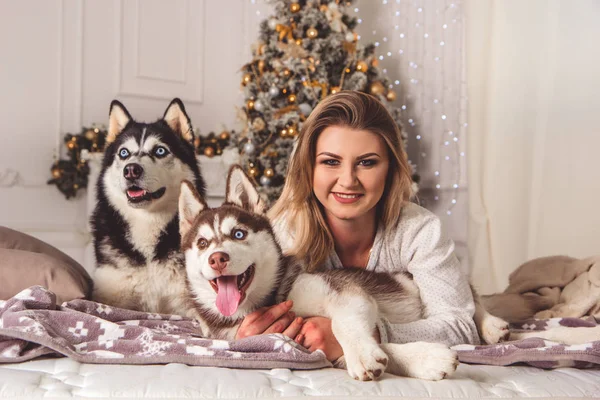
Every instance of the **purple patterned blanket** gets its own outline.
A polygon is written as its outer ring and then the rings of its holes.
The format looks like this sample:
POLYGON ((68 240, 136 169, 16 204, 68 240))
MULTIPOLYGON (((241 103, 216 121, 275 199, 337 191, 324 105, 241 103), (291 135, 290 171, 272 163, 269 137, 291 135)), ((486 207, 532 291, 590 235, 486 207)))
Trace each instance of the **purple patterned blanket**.
MULTIPOLYGON (((477 364, 498 365, 507 365, 522 363, 537 367, 546 369, 563 367, 586 368, 600 368, 600 336, 597 340, 575 345, 567 345, 536 337, 506 342, 493 345, 460 345, 452 347, 457 351, 461 362, 477 364)), ((588 336, 596 336, 599 326, 593 317, 585 318, 556 318, 541 320, 531 320, 518 324, 511 324, 510 328, 511 332, 522 332, 545 331, 558 328, 567 328, 568 330, 561 333, 571 336, 575 334, 576 329, 594 329, 594 334, 588 336)))
MULTIPOLYGON (((5 301, 0 301, 0 363, 11 363, 25 361, 41 356, 66 356, 81 362, 109 364, 152 364, 183 363, 188 365, 217 366, 236 368, 274 368, 311 369, 332 366, 321 352, 310 353, 283 335, 262 335, 231 342, 202 338, 198 324, 193 320, 171 315, 152 314, 115 308, 86 300, 74 300, 57 307, 54 294, 39 286, 34 286, 5 301)), ((535 338, 531 338, 501 344, 484 346, 460 345, 455 347, 462 362, 479 364, 504 365, 523 363, 542 368, 571 367, 584 368, 600 366, 600 340, 584 344, 570 346, 535 338)), ((572 318, 554 319, 533 321, 511 328, 515 330, 546 330, 557 326, 580 327, 596 327, 596 321, 572 318)))
POLYGON ((11 363, 29 360, 42 355, 66 356, 81 362, 109 364, 154 364, 183 363, 189 365, 216 366, 236 368, 277 368, 310 369, 332 366, 322 352, 311 353, 286 337, 278 334, 256 336, 236 341, 202 339, 197 321, 177 316, 152 314, 115 308, 85 300, 74 300, 57 307, 55 303, 55 295, 40 286, 35 286, 21 292, 7 301, 0 301, 0 363, 11 363))

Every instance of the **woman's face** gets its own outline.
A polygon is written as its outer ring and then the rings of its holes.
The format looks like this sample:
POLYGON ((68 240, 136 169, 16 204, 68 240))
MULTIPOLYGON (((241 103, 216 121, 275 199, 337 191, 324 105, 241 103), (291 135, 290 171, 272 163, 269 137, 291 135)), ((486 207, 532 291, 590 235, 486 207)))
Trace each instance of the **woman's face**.
POLYGON ((313 190, 317 198, 324 208, 328 219, 349 220, 355 220, 366 217, 375 217, 375 207, 381 198, 384 191, 389 165, 389 159, 387 147, 383 139, 371 132, 362 130, 356 130, 342 126, 330 126, 319 135, 316 145, 316 156, 313 181, 313 190))

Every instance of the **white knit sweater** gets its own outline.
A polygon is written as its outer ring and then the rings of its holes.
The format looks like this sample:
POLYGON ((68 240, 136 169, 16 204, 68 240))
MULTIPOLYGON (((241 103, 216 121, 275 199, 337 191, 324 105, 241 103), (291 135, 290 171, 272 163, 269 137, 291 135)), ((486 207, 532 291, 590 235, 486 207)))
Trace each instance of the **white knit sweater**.
MULTIPOLYGON (((415 282, 419 288, 422 301, 425 307, 425 319, 405 324, 392 324, 383 318, 378 324, 382 342, 402 343, 418 341, 437 342, 446 344, 450 346, 463 343, 478 344, 479 339, 473 319, 475 307, 468 280, 464 274, 454 252, 454 243, 443 234, 441 222, 437 216, 424 208, 409 202, 403 208, 401 217, 397 226, 387 236, 382 228, 378 229, 366 269, 379 272, 394 272, 405 271, 411 273, 415 282)), ((284 252, 291 247, 292 236, 281 221, 276 221, 275 230, 284 252)), ((338 256, 334 251, 325 264, 325 268, 343 268, 338 256)))

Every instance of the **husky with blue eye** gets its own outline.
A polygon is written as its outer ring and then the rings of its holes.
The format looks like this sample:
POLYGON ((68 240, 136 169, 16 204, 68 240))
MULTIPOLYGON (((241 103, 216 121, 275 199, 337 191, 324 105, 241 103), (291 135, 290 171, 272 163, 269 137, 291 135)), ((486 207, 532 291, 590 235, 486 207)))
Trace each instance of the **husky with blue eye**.
POLYGON ((240 167, 233 166, 228 177, 226 198, 223 205, 217 208, 210 208, 191 182, 183 182, 179 201, 180 227, 189 291, 200 317, 208 326, 208 333, 210 337, 232 340, 245 316, 261 307, 275 304, 286 299, 294 300, 293 312, 302 317, 321 316, 331 318, 333 332, 344 350, 344 360, 337 365, 345 366, 352 377, 361 380, 377 379, 385 371, 398 375, 438 381, 454 372, 458 364, 456 352, 441 344, 419 342, 403 344, 379 344, 372 335, 378 318, 383 316, 395 323, 406 323, 422 318, 422 306, 418 289, 410 277, 401 273, 393 275, 351 268, 313 273, 304 273, 301 264, 288 257, 283 256, 265 212, 265 207, 251 181, 240 167))
POLYGON ((134 120, 123 104, 115 100, 111 103, 106 147, 101 170, 97 184, 97 202, 91 221, 97 266, 94 279, 93 299, 99 302, 123 308, 149 312, 197 316, 186 295, 185 272, 180 246, 178 210, 178 200, 182 181, 186 180, 200 193, 204 194, 205 186, 197 161, 193 145, 194 136, 189 118, 180 99, 174 99, 167 108, 163 117, 152 123, 142 123, 134 120))

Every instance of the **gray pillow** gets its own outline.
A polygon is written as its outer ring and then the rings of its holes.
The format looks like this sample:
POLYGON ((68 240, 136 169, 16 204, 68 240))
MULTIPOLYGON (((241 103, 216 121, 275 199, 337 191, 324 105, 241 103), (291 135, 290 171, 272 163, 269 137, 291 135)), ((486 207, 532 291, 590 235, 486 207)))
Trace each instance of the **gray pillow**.
POLYGON ((0 226, 0 299, 6 300, 22 290, 35 285, 40 285, 57 294, 57 304, 77 298, 90 298, 92 286, 92 279, 82 266, 78 262, 54 247, 29 235, 4 227, 0 226))

